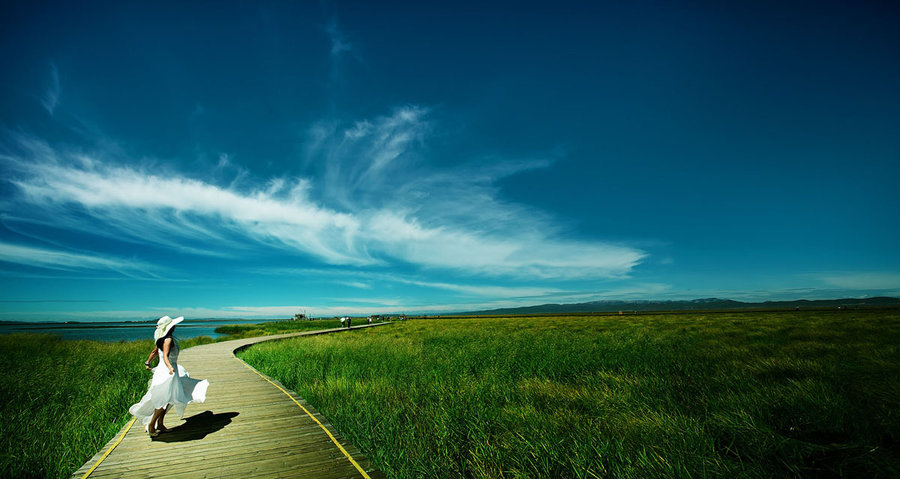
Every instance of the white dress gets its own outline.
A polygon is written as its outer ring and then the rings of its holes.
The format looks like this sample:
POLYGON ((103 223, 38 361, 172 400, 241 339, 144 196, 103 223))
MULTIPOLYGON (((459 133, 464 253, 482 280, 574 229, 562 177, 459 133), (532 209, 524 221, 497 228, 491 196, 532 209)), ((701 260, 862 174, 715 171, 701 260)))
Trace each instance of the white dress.
POLYGON ((167 367, 162 357, 162 350, 159 351, 160 359, 158 364, 153 370, 153 375, 147 392, 138 403, 131 406, 129 412, 141 421, 145 426, 149 425, 150 421, 155 409, 174 406, 178 416, 182 418, 187 404, 191 402, 201 403, 205 401, 206 392, 209 385, 209 381, 190 378, 188 372, 181 366, 176 363, 180 349, 176 340, 173 339, 168 356, 169 361, 175 370, 175 373, 170 375, 167 367))

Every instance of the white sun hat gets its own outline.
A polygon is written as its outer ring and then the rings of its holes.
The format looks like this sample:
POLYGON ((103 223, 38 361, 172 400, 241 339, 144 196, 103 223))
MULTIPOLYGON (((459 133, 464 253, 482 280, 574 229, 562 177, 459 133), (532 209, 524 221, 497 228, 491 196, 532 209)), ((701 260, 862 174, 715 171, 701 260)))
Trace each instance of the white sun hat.
POLYGON ((183 321, 183 316, 173 319, 166 315, 158 320, 156 329, 154 333, 154 340, 157 340, 166 336, 172 327, 183 321))

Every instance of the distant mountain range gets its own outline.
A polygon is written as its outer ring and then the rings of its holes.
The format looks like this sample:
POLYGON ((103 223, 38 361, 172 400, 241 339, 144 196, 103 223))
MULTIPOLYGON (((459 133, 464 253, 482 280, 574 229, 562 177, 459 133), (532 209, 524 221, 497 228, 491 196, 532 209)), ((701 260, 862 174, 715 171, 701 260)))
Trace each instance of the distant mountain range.
POLYGON ((716 298, 664 301, 642 300, 625 301, 619 300, 607 300, 568 304, 546 304, 526 307, 506 308, 460 313, 464 315, 503 315, 526 314, 575 313, 633 311, 645 312, 652 311, 724 310, 753 309, 810 309, 848 307, 873 307, 900 306, 900 298, 890 297, 874 297, 870 298, 854 298, 827 300, 803 300, 785 301, 745 302, 716 298))

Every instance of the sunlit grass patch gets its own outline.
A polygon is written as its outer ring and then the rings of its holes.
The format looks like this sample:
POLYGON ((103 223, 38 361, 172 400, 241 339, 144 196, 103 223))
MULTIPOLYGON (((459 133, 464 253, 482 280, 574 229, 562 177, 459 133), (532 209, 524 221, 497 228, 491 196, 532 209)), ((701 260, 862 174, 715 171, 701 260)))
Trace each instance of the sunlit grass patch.
POLYGON ((483 318, 416 321, 342 335, 298 339, 254 346, 241 354, 245 360, 297 391, 329 418, 335 426, 391 477, 630 477, 715 476, 762 477, 817 474, 894 475, 898 470, 897 386, 900 382, 900 313, 867 312, 689 314, 610 317, 483 318))
POLYGON ((0 370, 4 371, 0 385, 0 432, 0 477, 67 477, 97 452, 99 448, 118 432, 129 419, 127 407, 139 399, 146 385, 148 377, 141 364, 151 349, 151 341, 109 343, 94 341, 64 341, 50 335, 17 334, 0 336, 0 370))

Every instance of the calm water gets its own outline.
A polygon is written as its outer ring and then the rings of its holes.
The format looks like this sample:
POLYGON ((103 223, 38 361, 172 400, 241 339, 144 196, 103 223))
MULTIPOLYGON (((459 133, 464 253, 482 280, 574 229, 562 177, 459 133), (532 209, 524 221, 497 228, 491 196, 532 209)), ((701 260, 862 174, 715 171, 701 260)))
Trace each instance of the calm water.
MULTIPOLYGON (((155 326, 155 322, 98 322, 58 323, 42 322, 44 323, 6 322, 0 323, 0 334, 21 333, 41 333, 58 335, 65 339, 87 339, 113 342, 122 340, 129 341, 143 339, 152 339, 155 326)), ((213 332, 218 326, 230 324, 250 324, 266 321, 262 320, 223 319, 219 320, 185 321, 178 324, 175 335, 179 338, 186 339, 201 336, 218 337, 223 335, 213 332)))

